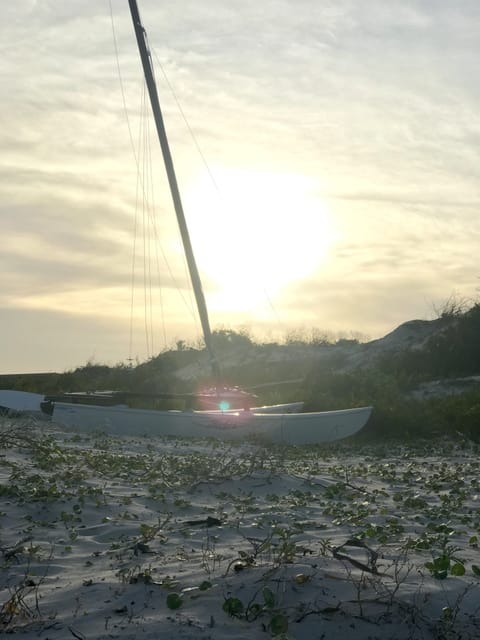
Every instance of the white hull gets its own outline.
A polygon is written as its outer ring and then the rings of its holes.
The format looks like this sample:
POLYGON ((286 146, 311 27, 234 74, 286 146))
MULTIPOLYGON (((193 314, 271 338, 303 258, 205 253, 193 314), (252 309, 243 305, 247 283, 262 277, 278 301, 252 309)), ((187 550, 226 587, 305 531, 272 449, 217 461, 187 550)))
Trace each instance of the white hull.
POLYGON ((190 437, 213 437, 224 440, 241 440, 254 436, 270 442, 293 444, 305 444, 328 443, 354 435, 365 425, 372 411, 371 407, 326 412, 306 413, 257 413, 250 411, 228 412, 198 412, 164 411, 134 409, 120 406, 106 407, 56 402, 54 407, 53 420, 57 423, 84 431, 104 431, 112 434, 190 437))

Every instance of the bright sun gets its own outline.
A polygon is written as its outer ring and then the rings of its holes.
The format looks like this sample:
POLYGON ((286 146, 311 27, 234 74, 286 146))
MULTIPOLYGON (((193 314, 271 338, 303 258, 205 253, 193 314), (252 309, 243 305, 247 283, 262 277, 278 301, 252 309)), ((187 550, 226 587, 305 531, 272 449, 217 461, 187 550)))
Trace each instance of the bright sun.
POLYGON ((335 235, 333 223, 324 203, 314 191, 319 187, 311 180, 298 175, 251 172, 237 170, 217 169, 214 173, 215 186, 209 174, 204 176, 191 186, 185 197, 185 206, 194 249, 200 270, 215 287, 215 293, 209 293, 209 306, 226 310, 254 308, 265 303, 266 296, 273 296, 287 285, 308 275, 324 260, 335 235))

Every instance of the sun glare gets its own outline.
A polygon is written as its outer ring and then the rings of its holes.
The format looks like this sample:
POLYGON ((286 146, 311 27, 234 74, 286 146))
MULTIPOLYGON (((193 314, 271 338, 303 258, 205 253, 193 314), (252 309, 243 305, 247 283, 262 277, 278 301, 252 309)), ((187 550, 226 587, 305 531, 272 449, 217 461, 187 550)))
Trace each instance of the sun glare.
POLYGON ((326 206, 318 194, 318 185, 312 180, 297 175, 251 172, 224 169, 214 171, 215 186, 210 176, 206 175, 193 184, 186 194, 185 203, 192 240, 200 270, 216 288, 209 295, 209 306, 222 310, 252 309, 265 303, 266 297, 276 296, 285 286, 308 275, 324 261, 335 236, 334 226, 326 206))

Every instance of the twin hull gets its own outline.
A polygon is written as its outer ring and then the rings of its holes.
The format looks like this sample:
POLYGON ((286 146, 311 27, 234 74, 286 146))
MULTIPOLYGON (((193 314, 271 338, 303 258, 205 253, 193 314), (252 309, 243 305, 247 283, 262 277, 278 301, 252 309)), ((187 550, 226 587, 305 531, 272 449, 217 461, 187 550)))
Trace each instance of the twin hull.
POLYGON ((105 431, 112 434, 193 437, 213 437, 224 440, 242 440, 253 436, 271 442, 300 445, 332 442, 355 434, 365 425, 372 411, 370 407, 325 412, 307 413, 264 414, 250 411, 228 412, 199 412, 165 411, 134 409, 123 406, 111 406, 107 407, 56 402, 54 407, 53 420, 58 423, 84 431, 105 431))

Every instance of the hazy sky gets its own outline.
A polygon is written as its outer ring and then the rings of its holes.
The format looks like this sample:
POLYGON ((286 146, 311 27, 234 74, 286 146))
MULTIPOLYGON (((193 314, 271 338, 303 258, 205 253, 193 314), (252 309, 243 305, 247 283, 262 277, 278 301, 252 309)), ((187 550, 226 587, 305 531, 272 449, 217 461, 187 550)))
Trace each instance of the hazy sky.
MULTIPOLYGON (((480 2, 474 0, 217 0, 139 0, 139 6, 157 67, 159 91, 188 220, 214 328, 248 328, 257 338, 277 339, 295 329, 361 333, 375 339, 413 318, 429 318, 450 295, 476 299, 479 284, 480 204, 480 2), (180 104, 194 139, 176 104, 180 104)), ((127 0, 111 0, 122 85, 119 79, 109 0, 18 0, 0 3, 1 154, 0 211, 3 239, 0 255, 0 373, 63 370, 94 361, 112 364, 133 357, 142 360, 179 339, 196 340, 199 336, 169 196, 153 133, 142 122, 142 76, 127 0), (150 141, 153 170, 145 164, 150 152, 139 149, 138 140, 150 141), (143 207, 141 194, 154 192, 155 210, 143 207), (143 272, 153 284, 142 292, 143 272), (145 177, 139 181, 135 157, 145 177)))

